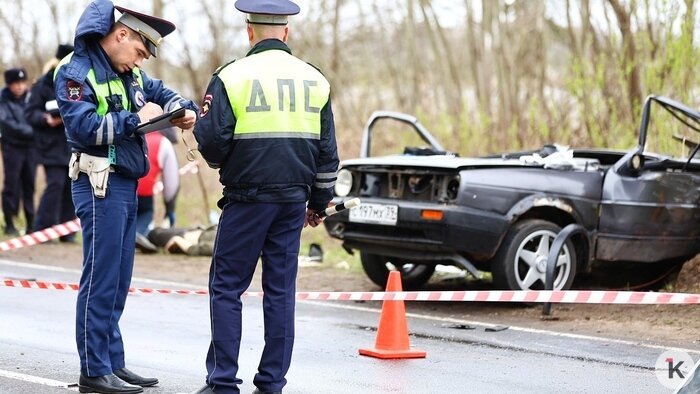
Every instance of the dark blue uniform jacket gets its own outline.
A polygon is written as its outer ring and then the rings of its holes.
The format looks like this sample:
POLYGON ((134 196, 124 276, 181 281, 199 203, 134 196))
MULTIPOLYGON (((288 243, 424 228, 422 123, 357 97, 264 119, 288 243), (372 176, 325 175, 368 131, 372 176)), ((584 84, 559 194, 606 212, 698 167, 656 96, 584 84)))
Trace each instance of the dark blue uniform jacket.
POLYGON ((145 102, 153 102, 159 105, 167 112, 172 110, 178 105, 198 112, 197 106, 164 86, 161 80, 149 78, 145 72, 140 71, 144 89, 139 87, 133 71, 118 74, 113 69, 109 59, 97 41, 107 34, 114 22, 114 7, 111 1, 97 1, 91 3, 78 22, 74 44, 75 50, 70 62, 59 67, 55 80, 56 97, 64 123, 69 144, 73 152, 84 152, 92 155, 104 157, 108 157, 108 145, 116 145, 116 163, 114 167, 117 172, 127 177, 138 178, 146 174, 148 170, 147 148, 143 136, 134 133, 140 120, 136 113, 145 102), (112 100, 116 104, 111 105, 106 116, 98 116, 96 110, 98 101, 86 77, 90 69, 94 70, 98 84, 113 80, 121 80, 128 92, 130 108, 121 108, 120 100, 112 100), (142 93, 145 100, 136 100, 142 93))

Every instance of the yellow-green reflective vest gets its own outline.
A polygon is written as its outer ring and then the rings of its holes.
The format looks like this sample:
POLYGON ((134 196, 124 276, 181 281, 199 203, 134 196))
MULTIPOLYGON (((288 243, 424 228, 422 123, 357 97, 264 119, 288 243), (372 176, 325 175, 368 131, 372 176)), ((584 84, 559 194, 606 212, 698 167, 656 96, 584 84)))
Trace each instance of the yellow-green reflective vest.
MULTIPOLYGON (((122 107, 127 110, 130 110, 129 96, 122 80, 120 79, 115 79, 111 80, 106 83, 98 83, 96 77, 94 69, 90 69, 86 77, 98 101, 96 112, 99 116, 103 116, 107 113, 108 109, 107 97, 117 94, 121 96, 122 100, 122 107)), ((134 76, 142 90, 143 88, 143 82, 141 77, 141 73, 138 67, 134 67, 133 72, 134 76)), ((59 69, 62 65, 67 64, 71 60, 73 53, 63 58, 54 71, 54 79, 59 69)))
MULTIPOLYGON (((113 95, 120 95, 122 108, 131 111, 131 104, 129 100, 129 93, 126 89, 123 81, 119 78, 110 80, 106 83, 100 83, 97 81, 94 69, 90 69, 86 77, 89 84, 92 89, 97 100, 96 114, 100 116, 105 116, 109 109, 109 104, 106 99, 113 95)), ((115 145, 108 145, 108 157, 111 164, 117 164, 117 155, 115 145)), ((140 70, 137 66, 132 69, 134 77, 142 91, 143 89, 143 82, 140 70)), ((72 59, 73 53, 63 58, 56 67, 54 73, 54 80, 60 67, 68 63, 72 59)))
POLYGON ((228 98, 236 120, 234 139, 276 138, 289 138, 320 139, 321 127, 320 111, 329 100, 330 85, 323 75, 310 65, 282 50, 267 50, 236 61, 223 68, 218 74, 226 89, 228 98))

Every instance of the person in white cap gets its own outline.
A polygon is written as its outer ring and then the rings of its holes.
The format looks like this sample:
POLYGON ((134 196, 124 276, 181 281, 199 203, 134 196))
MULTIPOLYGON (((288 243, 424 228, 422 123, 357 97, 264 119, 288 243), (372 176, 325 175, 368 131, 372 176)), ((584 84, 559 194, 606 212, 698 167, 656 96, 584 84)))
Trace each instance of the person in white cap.
POLYGON ((218 204, 222 209, 210 272, 211 340, 206 362, 207 374, 206 385, 196 393, 239 394, 238 361, 241 336, 241 296, 249 286, 259 257, 262 258, 264 300, 265 346, 253 381, 256 394, 280 394, 287 382, 285 376, 290 366, 294 341, 295 287, 301 231, 306 225, 317 226, 322 220, 313 214, 326 208, 331 199, 338 163, 335 129, 330 97, 330 84, 318 69, 293 56, 286 42, 289 35, 288 16, 299 13, 299 6, 287 0, 239 0, 234 4, 237 9, 247 14, 247 33, 252 48, 245 57, 230 63, 217 70, 208 86, 194 134, 203 157, 212 168, 219 168, 224 194, 218 204))
POLYGON ((138 179, 147 173, 149 166, 147 146, 142 135, 136 131, 138 125, 165 111, 169 112, 180 107, 186 108, 185 115, 172 123, 185 130, 194 126, 198 106, 163 85, 160 80, 150 78, 140 67, 144 60, 157 55, 162 38, 176 29, 173 24, 165 20, 115 6, 109 0, 95 0, 87 6, 77 25, 73 53, 62 59, 56 69, 55 80, 56 98, 72 154, 69 166, 73 201, 82 226, 83 260, 76 312, 76 339, 80 363, 79 391, 103 393, 141 393, 144 387, 156 385, 159 379, 142 377, 126 368, 123 342, 119 324, 124 309, 133 270, 137 205, 136 191, 138 179), (115 23, 115 10, 122 14, 115 23))

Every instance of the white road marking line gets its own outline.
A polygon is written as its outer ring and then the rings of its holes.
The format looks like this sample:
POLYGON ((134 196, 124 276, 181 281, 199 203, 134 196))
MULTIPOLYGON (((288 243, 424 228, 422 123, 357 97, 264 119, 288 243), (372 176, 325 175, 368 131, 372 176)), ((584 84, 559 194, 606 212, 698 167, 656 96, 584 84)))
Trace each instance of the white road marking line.
POLYGON ((25 263, 8 260, 0 259, 0 264, 4 265, 17 267, 24 268, 30 268, 39 269, 47 271, 59 272, 68 273, 76 273, 80 274, 81 272, 80 270, 61 267, 52 266, 44 265, 29 263, 25 263))
MULTIPOLYGON (((665 346, 632 341, 579 334, 575 334, 555 331, 508 325, 510 330, 567 338, 588 340, 602 342, 621 344, 631 346, 638 346, 652 349, 663 350, 672 350, 695 354, 700 354, 700 350, 665 346)), ((486 327, 493 327, 505 325, 471 320, 464 320, 452 318, 438 317, 413 313, 406 313, 407 317, 417 318, 434 321, 459 324, 476 325, 486 327)), ((50 271, 80 273, 79 270, 70 269, 59 267, 28 263, 23 263, 0 259, 0 264, 25 268, 41 269, 50 271)), ((342 309, 362 311, 376 313, 381 313, 380 309, 342 304, 331 303, 319 301, 298 300, 297 302, 311 304, 319 306, 342 309)), ((202 288, 203 287, 184 283, 164 281, 135 277, 133 280, 178 287, 202 288)))
MULTIPOLYGON (((81 274, 81 270, 61 267, 29 263, 18 262, 9 260, 0 259, 0 265, 4 265, 22 268, 37 269, 56 272, 67 273, 81 274)), ((159 280, 137 277, 132 277, 132 282, 134 281, 165 286, 180 287, 184 287, 194 289, 201 289, 206 287, 206 285, 196 285, 177 282, 159 280)))
POLYGON ((0 369, 0 377, 3 377, 11 379, 53 387, 60 388, 72 389, 72 387, 69 387, 69 383, 67 383, 55 380, 40 377, 19 373, 0 369))

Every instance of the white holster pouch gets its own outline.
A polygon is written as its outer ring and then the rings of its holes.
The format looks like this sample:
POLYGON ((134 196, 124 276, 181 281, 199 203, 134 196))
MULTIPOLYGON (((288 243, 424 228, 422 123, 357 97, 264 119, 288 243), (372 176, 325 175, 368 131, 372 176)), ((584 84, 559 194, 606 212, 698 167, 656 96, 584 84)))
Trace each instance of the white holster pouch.
POLYGON ((69 163, 69 175, 72 180, 77 180, 80 171, 88 175, 95 197, 105 198, 108 184, 109 173, 115 171, 111 168, 108 157, 100 157, 89 155, 85 153, 73 153, 69 163))
POLYGON ((69 165, 68 174, 69 178, 73 181, 76 181, 78 178, 80 170, 79 167, 79 160, 78 162, 79 155, 75 153, 72 153, 70 158, 69 165))

